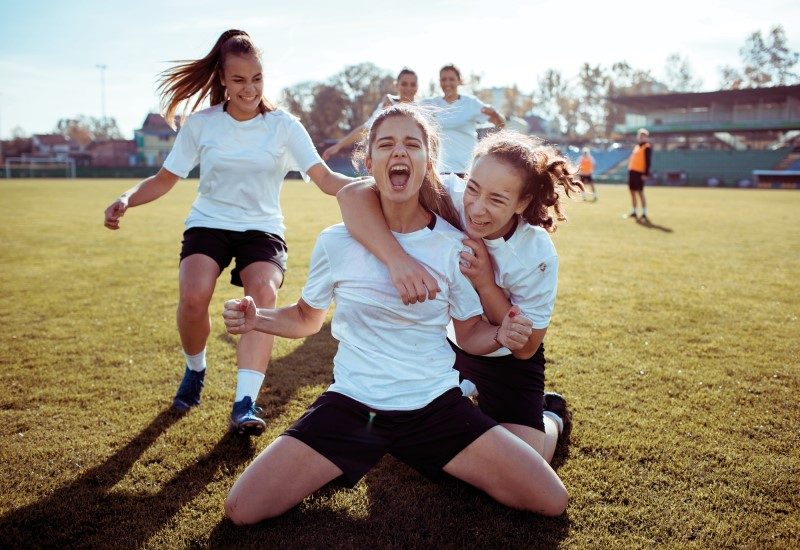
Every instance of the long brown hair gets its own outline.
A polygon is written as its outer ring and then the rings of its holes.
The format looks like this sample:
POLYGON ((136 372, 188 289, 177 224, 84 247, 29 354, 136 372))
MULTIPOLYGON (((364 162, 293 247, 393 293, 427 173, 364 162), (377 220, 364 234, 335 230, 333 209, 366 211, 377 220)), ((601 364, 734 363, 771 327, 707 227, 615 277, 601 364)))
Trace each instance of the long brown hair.
MULTIPOLYGON (((260 60, 261 54, 245 31, 232 29, 222 33, 208 54, 203 58, 191 61, 179 61, 177 65, 160 73, 158 90, 161 96, 161 107, 167 122, 172 126, 178 106, 185 101, 189 112, 195 111, 206 98, 210 96, 210 105, 216 105, 225 101, 225 88, 220 81, 227 55, 253 56, 260 60), (192 97, 196 97, 193 105, 188 109, 192 97)), ((275 106, 262 97, 259 106, 260 113, 264 113, 275 110, 275 106)))
POLYGON ((474 160, 484 156, 491 156, 517 170, 523 182, 519 200, 531 199, 529 204, 520 216, 530 225, 539 226, 550 232, 556 231, 556 221, 567 221, 560 200, 561 191, 568 196, 572 193, 584 188, 576 175, 578 170, 556 148, 537 138, 506 130, 502 130, 488 136, 479 142, 474 152, 474 160))
POLYGON ((419 203, 426 209, 440 216, 459 230, 463 230, 458 212, 443 185, 436 171, 436 167, 440 145, 438 134, 433 125, 419 109, 412 105, 398 103, 387 108, 379 113, 373 122, 367 135, 357 148, 354 157, 357 161, 362 161, 366 158, 370 157, 378 129, 387 119, 395 117, 406 117, 412 119, 421 130, 425 142, 428 159, 425 176, 419 194, 419 203))

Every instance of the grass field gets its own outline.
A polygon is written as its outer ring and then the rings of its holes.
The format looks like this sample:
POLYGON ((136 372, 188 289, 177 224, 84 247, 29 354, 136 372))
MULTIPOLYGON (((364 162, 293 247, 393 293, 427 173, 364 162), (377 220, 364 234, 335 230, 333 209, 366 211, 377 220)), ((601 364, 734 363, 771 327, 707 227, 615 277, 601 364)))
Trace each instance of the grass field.
MULTIPOLYGON (((513 511, 456 482, 433 484, 389 457, 353 489, 328 486, 279 519, 242 530, 223 519, 223 498, 243 467, 326 387, 336 346, 327 329, 303 341, 279 340, 260 400, 269 428, 265 436, 247 442, 224 433, 235 384, 235 341, 225 333, 220 314, 222 301, 239 295, 223 273, 212 305, 213 327, 203 405, 181 417, 168 409, 183 369, 174 316, 182 222, 195 193, 196 182, 182 183, 160 201, 129 211, 118 233, 102 228, 102 209, 133 181, 0 180, 0 545, 7 547, 455 547, 697 547, 798 548, 800 534, 800 192, 649 188, 651 228, 620 218, 630 205, 624 187, 601 186, 600 202, 567 204, 570 220, 553 236, 562 261, 558 302, 547 338, 548 386, 567 395, 576 421, 568 445, 557 455, 556 466, 572 497, 566 515, 552 520, 513 511)), ((335 201, 312 187, 292 181, 283 190, 291 264, 279 302, 293 303, 304 282, 310 249, 320 229, 341 219, 335 201)))

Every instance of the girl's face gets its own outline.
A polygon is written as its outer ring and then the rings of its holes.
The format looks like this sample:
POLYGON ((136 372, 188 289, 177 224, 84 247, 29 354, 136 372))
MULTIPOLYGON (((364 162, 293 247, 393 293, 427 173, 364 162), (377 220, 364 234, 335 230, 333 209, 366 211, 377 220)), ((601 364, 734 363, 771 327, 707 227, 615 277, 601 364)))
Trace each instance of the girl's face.
POLYGON ((400 102, 413 102, 418 89, 417 76, 407 73, 402 75, 396 83, 396 91, 400 98, 400 102))
POLYGON ((245 120, 254 117, 259 111, 259 106, 263 93, 263 79, 261 62, 253 56, 227 55, 221 76, 221 82, 226 89, 229 100, 228 111, 234 118, 245 120))
POLYGON ((473 238, 497 239, 506 234, 516 222, 516 214, 522 214, 532 198, 520 199, 523 186, 523 181, 516 169, 490 155, 478 157, 472 166, 463 199, 466 231, 473 238))
POLYGON ((460 80, 456 72, 450 69, 448 69, 440 72, 440 86, 445 96, 448 97, 453 96, 458 94, 458 87, 460 84, 460 80))
POLYGON ((383 121, 375 131, 375 137, 370 148, 369 155, 365 160, 366 167, 375 180, 381 196, 393 202, 401 203, 411 200, 417 201, 419 191, 430 163, 429 161, 426 140, 422 130, 414 119, 406 116, 391 116, 383 121))

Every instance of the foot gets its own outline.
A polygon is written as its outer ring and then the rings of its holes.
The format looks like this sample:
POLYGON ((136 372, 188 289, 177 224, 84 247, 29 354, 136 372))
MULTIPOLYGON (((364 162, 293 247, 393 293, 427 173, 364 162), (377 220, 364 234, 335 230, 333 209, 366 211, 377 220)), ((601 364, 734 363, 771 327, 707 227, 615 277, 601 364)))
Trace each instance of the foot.
POLYGON ((173 407, 180 411, 186 411, 195 406, 200 405, 200 397, 204 384, 205 370, 201 371, 194 371, 186 367, 184 375, 173 401, 173 407))
POLYGON ((629 219, 633 219, 638 221, 638 217, 636 213, 635 212, 631 212, 631 213, 624 215, 623 214, 623 218, 629 219))
POLYGON ((255 436, 261 435, 265 429, 266 423, 261 418, 257 416, 258 409, 249 396, 245 396, 241 401, 234 403, 229 423, 229 430, 240 435, 255 436))
POLYGON ((650 223, 650 222, 649 218, 645 215, 642 215, 639 219, 640 222, 646 223, 650 223))
POLYGON ((563 429, 559 436, 559 440, 568 435, 571 430, 572 422, 571 417, 571 413, 567 405, 566 399, 560 394, 553 392, 546 392, 543 397, 543 409, 554 413, 560 417, 563 423, 563 429))

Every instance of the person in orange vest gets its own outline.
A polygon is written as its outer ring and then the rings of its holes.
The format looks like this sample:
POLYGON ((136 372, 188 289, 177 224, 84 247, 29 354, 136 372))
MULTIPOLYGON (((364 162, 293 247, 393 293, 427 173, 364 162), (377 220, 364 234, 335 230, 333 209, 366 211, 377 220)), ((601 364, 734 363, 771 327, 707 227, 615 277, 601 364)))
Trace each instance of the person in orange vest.
POLYGON ((632 203, 632 209, 630 213, 627 217, 647 222, 647 207, 644 192, 644 178, 650 174, 652 154, 652 148, 649 142, 649 132, 643 128, 637 131, 638 145, 634 148, 629 160, 629 178, 628 182, 632 203), (637 195, 640 200, 642 208, 642 213, 641 218, 637 217, 637 195))
MULTIPOLYGON (((595 161, 590 152, 589 147, 584 147, 582 150, 582 154, 579 160, 579 167, 578 174, 582 183, 591 187, 592 197, 592 201, 596 202, 599 197, 593 182, 593 172, 595 168, 595 161)), ((584 190, 583 196, 584 200, 588 200, 584 190)))

